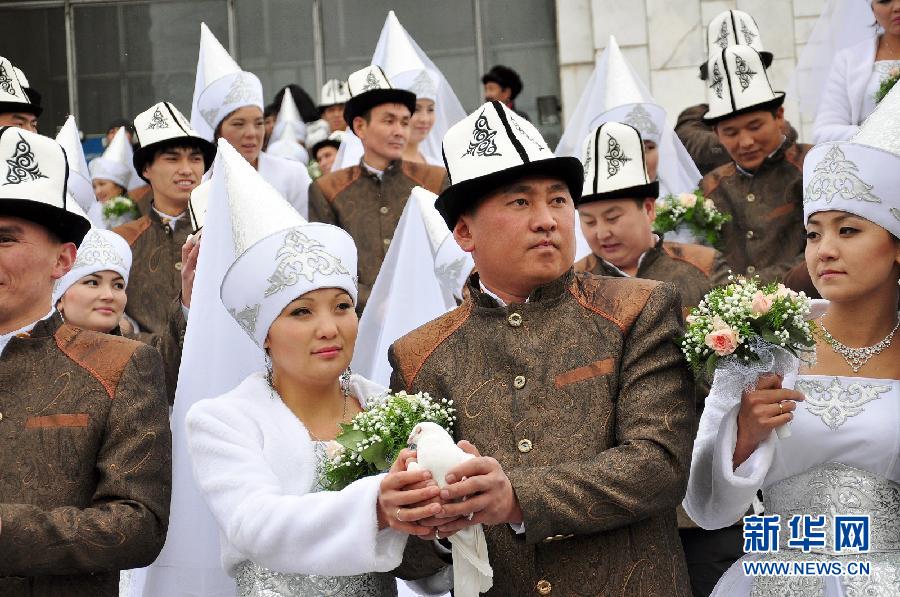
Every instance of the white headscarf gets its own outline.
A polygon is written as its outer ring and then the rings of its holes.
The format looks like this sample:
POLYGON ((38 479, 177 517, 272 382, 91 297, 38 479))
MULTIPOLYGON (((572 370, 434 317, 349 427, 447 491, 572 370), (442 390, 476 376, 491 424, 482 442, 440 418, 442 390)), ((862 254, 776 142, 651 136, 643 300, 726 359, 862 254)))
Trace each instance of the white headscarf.
POLYGON ((92 228, 87 234, 77 250, 76 260, 69 272, 55 282, 52 298, 53 306, 75 284, 84 277, 102 271, 112 271, 118 273, 124 280, 127 286, 132 259, 132 252, 127 242, 120 235, 110 231, 96 228, 92 228))

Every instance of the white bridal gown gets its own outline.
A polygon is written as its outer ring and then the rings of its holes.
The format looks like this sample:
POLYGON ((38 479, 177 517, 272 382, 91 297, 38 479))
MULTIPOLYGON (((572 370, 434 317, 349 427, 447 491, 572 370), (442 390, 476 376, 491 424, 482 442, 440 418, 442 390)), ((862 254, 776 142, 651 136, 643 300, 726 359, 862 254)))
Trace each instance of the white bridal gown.
POLYGON ((900 380, 811 375, 800 375, 795 388, 807 397, 797 405, 789 439, 779 439, 774 433, 740 466, 732 472, 732 456, 736 440, 737 405, 725 414, 715 431, 698 433, 688 491, 684 504, 690 516, 705 528, 721 528, 737 522, 748 510, 758 489, 762 489, 766 515, 781 515, 780 553, 745 555, 726 572, 714 590, 713 597, 895 597, 900 595, 900 380), (852 577, 745 576, 740 562, 751 560, 871 562, 871 575, 852 577), (870 514, 871 550, 868 554, 834 554, 832 520, 834 515, 870 514), (807 553, 786 547, 790 535, 788 521, 795 514, 825 515, 827 547, 807 553))

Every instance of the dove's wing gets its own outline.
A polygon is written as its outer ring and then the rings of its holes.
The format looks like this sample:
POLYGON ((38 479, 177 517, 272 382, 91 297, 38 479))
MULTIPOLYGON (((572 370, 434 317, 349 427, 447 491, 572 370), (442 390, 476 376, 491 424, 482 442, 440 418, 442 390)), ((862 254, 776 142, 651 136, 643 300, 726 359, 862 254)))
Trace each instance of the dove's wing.
POLYGON ((488 591, 492 587, 493 572, 489 562, 486 542, 481 524, 461 530, 451 537, 454 577, 454 597, 478 597, 479 593, 488 591))

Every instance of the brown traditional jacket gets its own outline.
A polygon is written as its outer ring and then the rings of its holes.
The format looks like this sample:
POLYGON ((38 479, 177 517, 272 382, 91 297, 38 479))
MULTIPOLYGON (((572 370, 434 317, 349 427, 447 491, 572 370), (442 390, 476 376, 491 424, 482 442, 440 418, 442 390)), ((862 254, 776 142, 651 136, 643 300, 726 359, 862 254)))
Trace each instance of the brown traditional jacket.
POLYGON ((752 174, 742 172, 734 162, 721 166, 701 179, 701 188, 704 194, 712 200, 720 211, 730 214, 733 219, 722 226, 722 243, 725 260, 735 274, 757 275, 765 282, 780 280, 802 260, 806 242, 803 218, 803 161, 811 146, 786 142, 752 174))
POLYGON ((120 570, 146 566, 153 562, 164 544, 168 522, 171 479, 171 440, 167 404, 163 392, 161 360, 156 350, 139 342, 68 326, 58 314, 37 324, 29 336, 11 339, 0 357, 0 548, 0 595, 7 597, 117 597, 120 570))
MULTIPOLYGON (((687 108, 679 114, 675 128, 676 133, 680 139, 702 175, 706 175, 718 167, 727 164, 732 161, 727 151, 719 141, 713 127, 704 122, 702 118, 707 113, 709 106, 705 103, 687 108)), ((799 135, 789 122, 785 119, 784 133, 789 143, 796 143, 799 135)))
POLYGON ((321 177, 311 184, 309 192, 309 221, 314 222, 323 222, 339 226, 352 236, 358 251, 359 300, 357 310, 361 313, 374 283, 412 188, 419 185, 435 193, 440 193, 449 183, 446 172, 443 168, 398 160, 389 165, 380 179, 365 168, 362 162, 358 165, 336 171, 321 177))
POLYGON ((181 249, 191 231, 189 216, 185 214, 177 221, 174 232, 169 225, 163 223, 159 215, 152 208, 149 214, 112 230, 125 239, 131 247, 133 256, 127 291, 126 314, 137 323, 140 328, 136 338, 147 343, 154 343, 154 337, 160 335, 167 328, 171 312, 172 301, 181 294, 181 249))
MULTIPOLYGON (((478 273, 469 278, 469 295, 460 307, 401 338, 388 351, 393 373, 390 387, 454 399, 457 410, 456 439, 466 439, 500 462, 510 479, 524 515, 525 534, 516 534, 506 523, 485 529, 494 577, 492 596, 559 595, 690 596, 690 585, 675 522, 675 510, 685 492, 695 427, 694 409, 689 374, 675 341, 683 329, 678 293, 671 285, 639 279, 605 278, 570 270, 560 278, 533 291, 527 303, 502 307, 479 288, 478 273)), ((399 574, 403 578, 424 578, 444 565, 431 543, 411 538, 399 574)))
MULTIPOLYGON (((683 312, 697 305, 712 288, 727 283, 728 267, 720 253, 714 249, 696 244, 686 244, 659 240, 654 247, 644 254, 635 277, 672 283, 678 290, 682 301, 683 312)), ((591 254, 575 263, 575 271, 580 272, 586 271, 598 275, 617 277, 625 277, 621 270, 595 255, 591 254)))

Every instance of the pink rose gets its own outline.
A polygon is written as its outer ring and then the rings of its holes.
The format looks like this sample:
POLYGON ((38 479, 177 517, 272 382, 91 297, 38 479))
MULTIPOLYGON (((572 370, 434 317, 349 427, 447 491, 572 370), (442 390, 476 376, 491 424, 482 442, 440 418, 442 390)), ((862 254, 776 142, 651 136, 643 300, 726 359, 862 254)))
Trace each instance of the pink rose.
POLYGON ((796 294, 793 290, 789 289, 783 284, 779 283, 775 296, 778 298, 792 298, 796 296, 796 294))
POLYGON ((773 299, 769 296, 758 290, 754 295, 751 304, 751 311, 754 316, 762 316, 769 312, 773 303, 773 299))
POLYGON ((731 355, 736 350, 738 343, 738 336, 732 329, 728 328, 716 330, 706 335, 705 340, 705 344, 715 352, 720 357, 731 355))
POLYGON ((680 193, 678 197, 679 201, 681 205, 687 208, 693 207, 696 203, 697 199, 695 194, 691 193, 680 193))

